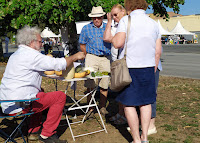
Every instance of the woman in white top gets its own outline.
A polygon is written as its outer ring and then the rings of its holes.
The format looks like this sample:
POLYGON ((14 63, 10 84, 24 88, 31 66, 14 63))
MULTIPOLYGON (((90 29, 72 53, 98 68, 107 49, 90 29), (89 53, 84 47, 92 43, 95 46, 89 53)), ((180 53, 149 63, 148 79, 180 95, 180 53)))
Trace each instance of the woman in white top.
MULTIPOLYGON (((113 6, 111 10, 111 13, 107 13, 107 18, 108 20, 106 28, 103 35, 104 41, 112 43, 111 42, 111 41, 116 32, 118 25, 119 22, 122 17, 126 15, 126 11, 124 7, 120 4, 117 4, 113 6), (112 18, 113 16, 114 24, 115 25, 112 25, 112 18)), ((127 122, 125 117, 124 116, 124 109, 122 104, 120 102, 119 105, 119 109, 118 113, 110 118, 109 119, 110 121, 114 121, 114 124, 125 124, 127 122)), ((111 51, 111 62, 116 60, 117 58, 118 53, 118 49, 114 48, 114 47, 112 44, 111 51)))
MULTIPOLYGON (((111 44, 111 41, 116 32, 118 25, 119 22, 122 17, 126 15, 126 11, 124 7, 120 4, 117 4, 113 6, 110 13, 107 13, 107 18, 108 20, 105 31, 104 30, 103 40, 107 42, 110 42, 111 44), (112 24, 112 17, 114 21, 114 24, 112 24)), ((115 61, 117 58, 118 53, 118 49, 114 48, 113 44, 111 48, 111 53, 112 61, 115 61)))
MULTIPOLYGON (((127 44, 127 57, 126 55, 127 65, 132 79, 132 83, 123 89, 119 94, 116 100, 120 102, 125 105, 124 110, 128 123, 131 129, 131 133, 135 143, 143 143, 148 142, 147 134, 151 117, 151 104, 156 101, 155 78, 155 72, 158 66, 159 61, 161 53, 161 36, 159 30, 158 24, 147 15, 146 16, 145 10, 147 9, 148 5, 145 0, 125 0, 125 7, 131 18, 130 33, 126 43, 127 35, 128 16, 124 16, 120 21, 118 26, 116 35, 113 37, 112 42, 115 48, 119 48, 124 47, 124 44, 127 44), (140 137, 139 130, 139 121, 135 106, 139 106, 140 113, 141 119, 142 133, 140 137)), ((120 55, 120 59, 124 54, 124 48, 120 55)))

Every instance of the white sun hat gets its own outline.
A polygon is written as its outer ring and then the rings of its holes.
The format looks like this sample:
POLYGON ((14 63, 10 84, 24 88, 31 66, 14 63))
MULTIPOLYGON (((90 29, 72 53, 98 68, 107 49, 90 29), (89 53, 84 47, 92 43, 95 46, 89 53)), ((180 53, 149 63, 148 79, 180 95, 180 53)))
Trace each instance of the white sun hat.
POLYGON ((101 6, 96 6, 98 7, 93 7, 91 13, 87 15, 90 17, 100 17, 106 14, 103 10, 101 6))

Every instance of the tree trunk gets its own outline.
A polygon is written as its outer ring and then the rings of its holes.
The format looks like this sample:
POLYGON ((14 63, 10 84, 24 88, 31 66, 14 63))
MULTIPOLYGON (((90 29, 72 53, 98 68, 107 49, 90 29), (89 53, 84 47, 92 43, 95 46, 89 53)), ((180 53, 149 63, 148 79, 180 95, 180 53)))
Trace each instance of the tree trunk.
POLYGON ((4 59, 3 51, 2 40, 0 38, 0 61, 3 61, 4 59))
POLYGON ((65 57, 67 55, 69 56, 74 54, 78 52, 78 42, 77 33, 75 21, 72 22, 65 25, 67 26, 61 28, 61 35, 62 41, 62 45, 64 52, 65 57))

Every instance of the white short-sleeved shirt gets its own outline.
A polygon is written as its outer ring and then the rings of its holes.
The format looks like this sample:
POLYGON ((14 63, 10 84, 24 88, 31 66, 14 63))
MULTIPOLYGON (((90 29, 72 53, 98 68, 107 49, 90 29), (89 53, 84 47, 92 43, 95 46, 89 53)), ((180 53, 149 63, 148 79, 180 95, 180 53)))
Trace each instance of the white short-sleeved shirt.
MULTIPOLYGON (((115 61, 117 58, 118 53, 118 49, 114 48, 114 47, 111 43, 111 55, 112 61, 115 61)), ((111 29, 111 33, 113 37, 116 33, 117 27, 118 27, 118 23, 113 23, 111 29)))
MULTIPOLYGON (((145 11, 141 9, 137 9, 137 10, 132 11, 130 15, 131 16, 131 20, 130 33, 128 38, 127 47, 127 64, 128 68, 138 68, 151 67, 155 66, 155 56, 156 40, 161 38, 158 25, 153 19, 149 18, 149 16, 145 14, 145 11)), ((117 29, 117 33, 122 32, 123 32, 127 33, 128 17, 129 16, 124 16, 120 21, 117 29)), ((124 55, 124 48, 120 54, 119 58, 122 58, 124 55)))
MULTIPOLYGON (((11 55, 8 62, 1 82, 0 89, 0 99, 3 100, 15 100, 35 98, 37 94, 37 93, 41 91, 41 84, 42 78, 41 73, 42 75, 43 71, 50 70, 55 70, 59 71, 61 70, 65 70, 67 65, 65 58, 52 58, 52 57, 41 54, 40 52, 29 47, 24 45, 19 45, 18 49, 15 53, 11 55)), ((9 113, 11 114, 16 113, 22 110, 21 108, 20 108, 12 102, 5 102, 0 104, 2 108, 4 113, 9 113)))

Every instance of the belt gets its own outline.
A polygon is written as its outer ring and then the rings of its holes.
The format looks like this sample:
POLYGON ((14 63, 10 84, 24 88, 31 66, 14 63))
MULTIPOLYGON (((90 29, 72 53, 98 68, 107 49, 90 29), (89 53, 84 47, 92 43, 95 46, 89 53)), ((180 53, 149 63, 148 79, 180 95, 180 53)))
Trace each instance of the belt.
POLYGON ((108 57, 105 55, 97 55, 90 53, 88 54, 94 55, 100 57, 108 57))
POLYGON ((95 56, 102 57, 108 57, 105 55, 97 55, 95 56))

